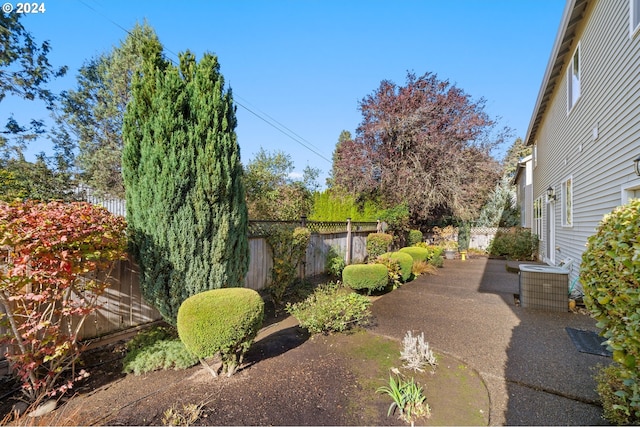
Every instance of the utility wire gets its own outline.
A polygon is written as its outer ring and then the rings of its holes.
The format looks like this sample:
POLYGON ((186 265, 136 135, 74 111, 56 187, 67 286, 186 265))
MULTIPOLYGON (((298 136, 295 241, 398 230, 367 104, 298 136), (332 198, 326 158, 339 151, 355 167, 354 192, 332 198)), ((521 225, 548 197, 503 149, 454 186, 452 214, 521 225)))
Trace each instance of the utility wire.
MULTIPOLYGON (((247 100, 239 96, 234 91, 233 102, 269 125, 311 152, 331 164, 333 162, 316 150, 320 150, 308 141, 266 113, 261 111, 259 113, 248 107, 236 99, 237 98, 241 99, 244 103, 249 104, 247 100)), ((108 21, 131 36, 131 32, 107 16, 88 4, 83 0, 77 0, 83 5, 108 21)), ((176 58, 180 56, 163 46, 163 50, 171 54, 176 58)), ((172 58, 166 58, 175 65, 178 65, 172 58)))
POLYGON ((239 106, 243 108, 274 128, 304 147, 318 156, 323 159, 330 163, 333 163, 324 156, 313 149, 306 145, 301 141, 293 136, 285 132, 280 128, 273 123, 269 121, 254 111, 250 109, 235 99, 234 98, 234 102, 239 106))

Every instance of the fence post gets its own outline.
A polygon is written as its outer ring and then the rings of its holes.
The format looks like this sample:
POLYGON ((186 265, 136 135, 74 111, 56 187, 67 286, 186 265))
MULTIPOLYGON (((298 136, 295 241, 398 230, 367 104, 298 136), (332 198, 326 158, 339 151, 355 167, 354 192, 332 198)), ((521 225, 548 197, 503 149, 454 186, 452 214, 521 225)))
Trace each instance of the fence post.
POLYGON ((351 263, 352 238, 351 229, 351 218, 347 218, 347 226, 346 247, 346 257, 345 261, 346 265, 350 265, 351 263))
MULTIPOLYGON (((302 271, 300 272, 301 276, 300 279, 303 280, 306 278, 306 254, 305 252, 305 256, 302 262, 302 271)), ((306 222, 307 218, 306 215, 301 215, 300 218, 301 227, 306 228, 306 222)), ((307 249, 308 251, 308 246, 307 249)))

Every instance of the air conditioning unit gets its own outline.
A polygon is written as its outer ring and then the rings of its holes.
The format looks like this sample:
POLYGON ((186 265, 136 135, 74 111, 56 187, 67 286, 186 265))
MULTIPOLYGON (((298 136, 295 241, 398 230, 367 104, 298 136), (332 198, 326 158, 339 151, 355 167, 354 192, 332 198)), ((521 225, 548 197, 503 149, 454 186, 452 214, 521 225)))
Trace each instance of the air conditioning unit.
POLYGON ((569 270, 565 268, 543 265, 534 265, 528 264, 520 266, 519 278, 520 298, 520 303, 523 308, 529 308, 549 311, 568 312, 568 280, 569 270))

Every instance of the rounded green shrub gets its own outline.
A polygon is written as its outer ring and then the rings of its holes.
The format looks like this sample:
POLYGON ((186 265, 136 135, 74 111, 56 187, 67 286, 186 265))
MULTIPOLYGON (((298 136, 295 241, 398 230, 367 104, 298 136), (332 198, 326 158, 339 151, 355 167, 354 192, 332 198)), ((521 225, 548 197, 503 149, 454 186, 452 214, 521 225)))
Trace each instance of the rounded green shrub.
POLYGON ((386 287, 389 280, 387 267, 381 264, 353 264, 345 267, 342 273, 343 283, 352 289, 357 290, 366 290, 369 294, 373 291, 382 289, 386 287))
POLYGON ((410 254, 403 252, 397 251, 399 252, 389 252, 381 255, 380 257, 389 259, 393 260, 397 262, 400 268, 401 278, 402 282, 408 282, 411 278, 414 259, 410 254))
POLYGON ((408 243, 411 247, 412 246, 420 242, 422 242, 423 238, 423 234, 420 230, 414 229, 411 230, 409 230, 408 237, 408 243))
POLYGON ((580 280, 585 290, 584 303, 598 322, 597 326, 603 329, 601 333, 607 340, 607 344, 613 352, 613 360, 619 364, 620 369, 614 371, 626 388, 615 392, 622 401, 615 406, 614 411, 622 411, 635 422, 640 421, 640 339, 637 332, 640 327, 640 201, 636 198, 628 204, 620 207, 605 216, 598 227, 595 234, 588 239, 586 250, 583 254, 580 270, 580 280))
POLYGON ((413 258, 413 260, 418 262, 423 261, 428 261, 430 253, 429 249, 422 247, 412 246, 410 247, 401 248, 399 251, 400 252, 408 254, 413 258))
POLYGON ((530 230, 522 228, 514 228, 508 232, 498 231, 495 235, 489 246, 488 251, 491 256, 504 257, 516 260, 533 260, 538 249, 539 241, 537 235, 533 234, 530 230))
POLYGON ((380 255, 388 251, 393 241, 393 237, 391 234, 383 233, 371 233, 367 236, 366 247, 369 261, 376 258, 380 255))
POLYGON ((262 324, 264 313, 264 302, 258 293, 252 289, 242 288, 224 288, 202 292, 186 299, 179 308, 177 319, 177 327, 179 336, 187 349, 201 360, 218 355, 222 360, 222 370, 229 375, 233 374, 251 344, 262 324))

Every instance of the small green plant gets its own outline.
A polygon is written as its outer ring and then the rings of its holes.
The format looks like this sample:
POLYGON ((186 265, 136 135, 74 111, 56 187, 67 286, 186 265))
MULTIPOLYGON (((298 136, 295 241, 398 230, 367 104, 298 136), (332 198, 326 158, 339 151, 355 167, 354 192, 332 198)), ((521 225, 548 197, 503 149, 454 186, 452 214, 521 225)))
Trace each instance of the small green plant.
POLYGON ((362 290, 368 292, 369 294, 374 291, 383 289, 389 284, 388 274, 388 270, 386 266, 381 264, 354 264, 346 266, 343 271, 342 278, 344 284, 354 290, 360 291, 362 290))
POLYGON ((157 326, 141 332, 126 343, 127 353, 123 361, 123 372, 138 375, 148 372, 163 369, 176 369, 174 370, 186 369, 198 363, 198 358, 188 352, 186 348, 179 338, 176 330, 171 327, 157 326))
POLYGON ((338 278, 342 276, 342 272, 346 265, 345 258, 344 254, 341 254, 337 248, 333 246, 331 246, 328 251, 325 260, 325 268, 328 273, 333 276, 338 278))
POLYGON ((383 265, 387 268, 388 282, 392 289, 396 289, 402 285, 402 279, 401 268, 398 260, 387 257, 380 256, 374 260, 375 263, 383 265))
POLYGON ((366 243, 366 248, 369 260, 372 260, 376 258, 380 255, 388 251, 393 241, 393 237, 391 234, 383 233, 372 233, 368 235, 366 243))
POLYGON ((343 287, 338 283, 331 282, 320 286, 306 300, 293 304, 287 304, 286 311, 297 319, 301 327, 306 328, 311 334, 337 332, 342 332, 359 325, 365 325, 371 316, 370 309, 371 302, 365 297, 343 287))
POLYGON ((392 402, 389 407, 387 416, 392 415, 397 409, 399 413, 399 418, 413 426, 417 419, 424 416, 430 417, 430 408, 427 402, 421 386, 415 382, 413 377, 408 381, 401 378, 398 370, 392 369, 396 372, 397 380, 390 376, 388 386, 382 386, 377 389, 375 393, 384 393, 391 397, 392 402))
POLYGON ((181 426, 187 427, 194 424, 199 419, 202 414, 202 404, 198 405, 196 404, 187 404, 182 406, 182 410, 175 405, 164 411, 162 418, 163 425, 168 426, 181 426))
POLYGON ((178 312, 177 325, 179 336, 187 349, 199 358, 200 362, 207 367, 213 376, 217 376, 217 371, 210 368, 204 359, 219 356, 222 362, 222 372, 230 376, 236 371, 262 324, 264 313, 264 302, 256 291, 246 288, 222 288, 200 293, 186 299, 181 305, 178 312))
POLYGON ((422 242, 423 238, 423 234, 420 230, 414 229, 410 230, 409 229, 408 238, 408 242, 407 242, 409 246, 412 246, 420 242, 422 242))
POLYGON ((273 266, 271 270, 271 279, 268 289, 275 304, 280 304, 287 290, 296 282, 298 267, 304 260, 310 239, 310 232, 307 228, 301 227, 297 227, 292 230, 290 227, 278 225, 270 228, 268 233, 266 239, 272 250, 273 256, 273 266))
POLYGON ((442 256, 443 255, 439 255, 434 257, 429 260, 429 264, 437 268, 442 268, 444 264, 444 260, 442 256))

